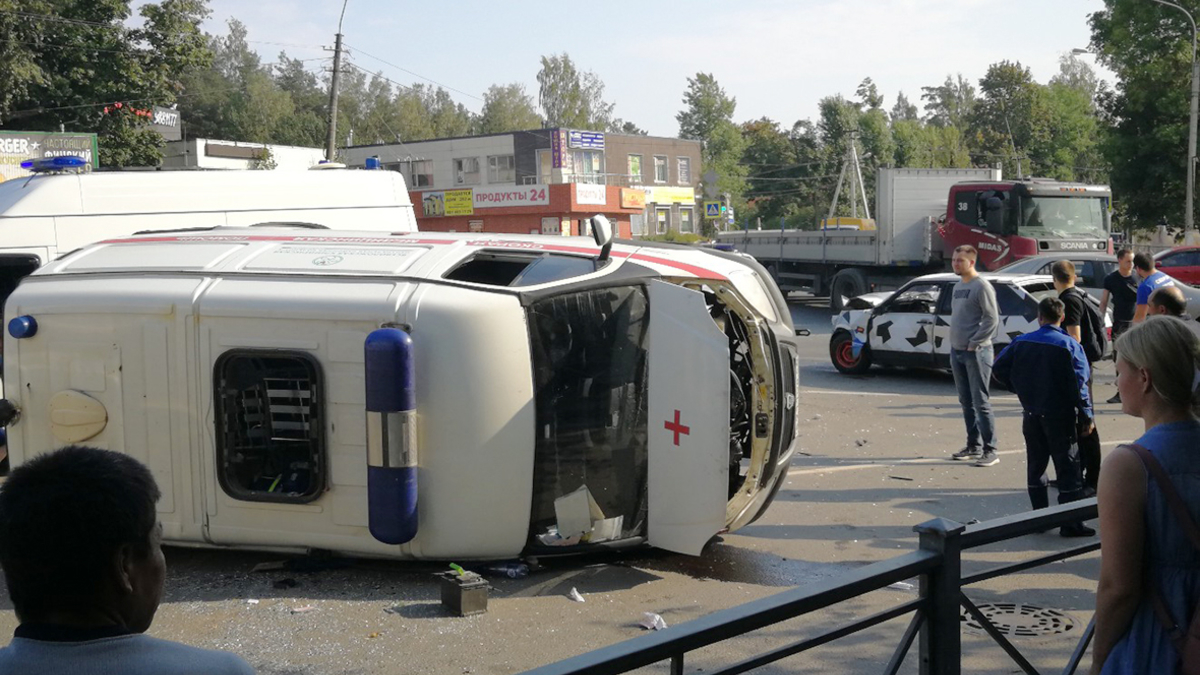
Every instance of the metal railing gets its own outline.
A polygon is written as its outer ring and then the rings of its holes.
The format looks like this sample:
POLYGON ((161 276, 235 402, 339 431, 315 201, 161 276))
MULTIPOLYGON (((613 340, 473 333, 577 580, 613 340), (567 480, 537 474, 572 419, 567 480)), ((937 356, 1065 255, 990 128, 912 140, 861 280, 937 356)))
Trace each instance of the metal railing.
MULTIPOLYGON (((919 666, 921 675, 959 675, 961 671, 961 608, 974 618, 1025 674, 1040 675, 1038 671, 963 592, 965 586, 1094 552, 1101 547, 1098 540, 1050 554, 988 569, 965 577, 962 573, 962 551, 1097 517, 1095 498, 968 526, 941 517, 913 527, 920 537, 917 551, 862 567, 830 580, 803 586, 636 638, 528 671, 525 675, 611 675, 669 660, 671 675, 682 675, 687 653, 820 610, 913 577, 919 577, 919 597, 811 638, 785 644, 725 667, 704 670, 707 675, 737 675, 789 657, 893 619, 913 615, 882 673, 896 674, 919 635, 919 666)), ((1062 670, 1063 675, 1074 674, 1091 640, 1095 626, 1090 622, 1062 670)))

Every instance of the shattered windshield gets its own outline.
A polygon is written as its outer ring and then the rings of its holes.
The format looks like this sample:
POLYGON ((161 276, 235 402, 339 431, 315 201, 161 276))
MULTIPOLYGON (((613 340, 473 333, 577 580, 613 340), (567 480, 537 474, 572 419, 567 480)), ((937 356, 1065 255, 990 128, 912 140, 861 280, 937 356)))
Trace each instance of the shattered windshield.
POLYGON ((1105 199, 1098 197, 1026 197, 1021 200, 1021 218, 1019 229, 1021 235, 1040 239, 1053 238, 1068 239, 1085 237, 1090 238, 1107 238, 1105 223, 1105 199))

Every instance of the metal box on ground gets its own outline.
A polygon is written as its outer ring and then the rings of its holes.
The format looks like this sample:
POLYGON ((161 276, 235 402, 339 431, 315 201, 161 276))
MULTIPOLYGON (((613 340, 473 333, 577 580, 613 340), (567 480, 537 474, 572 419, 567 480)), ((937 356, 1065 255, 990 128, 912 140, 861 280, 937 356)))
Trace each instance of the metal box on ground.
POLYGON ((490 586, 486 580, 478 574, 467 572, 461 575, 455 571, 449 571, 436 574, 440 578, 441 594, 441 603, 452 616, 468 616, 486 612, 490 586))

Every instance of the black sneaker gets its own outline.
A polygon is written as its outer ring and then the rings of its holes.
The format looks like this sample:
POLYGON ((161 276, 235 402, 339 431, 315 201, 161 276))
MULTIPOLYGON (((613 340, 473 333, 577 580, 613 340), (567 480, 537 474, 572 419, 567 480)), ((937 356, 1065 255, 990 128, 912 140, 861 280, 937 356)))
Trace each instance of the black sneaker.
POLYGON ((999 458, 994 450, 985 450, 980 455, 974 465, 978 467, 989 467, 999 463, 999 458))
POLYGON ((955 460, 966 461, 975 461, 981 458, 983 451, 979 448, 967 447, 951 455, 951 458, 955 460))
POLYGON ((1107 404, 1117 404, 1121 403, 1121 397, 1119 392, 1107 400, 1107 404))
POLYGON ((1060 528, 1060 535, 1067 538, 1090 537, 1096 534, 1095 530, 1081 523, 1077 523, 1070 525, 1065 525, 1060 528))

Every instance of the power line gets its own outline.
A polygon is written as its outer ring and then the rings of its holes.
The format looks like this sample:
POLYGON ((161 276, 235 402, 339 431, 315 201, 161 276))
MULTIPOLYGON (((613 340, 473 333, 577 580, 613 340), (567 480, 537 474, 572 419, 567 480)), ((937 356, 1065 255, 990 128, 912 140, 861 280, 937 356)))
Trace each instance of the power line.
POLYGON ((483 102, 483 98, 446 85, 387 61, 357 48, 347 45, 347 48, 352 51, 360 53, 379 62, 396 69, 402 71, 443 88, 483 102))
POLYGON ((82 45, 68 45, 39 42, 35 42, 12 40, 0 40, 0 43, 17 44, 42 47, 52 47, 64 49, 71 49, 88 52, 97 52, 127 54, 132 54, 135 50, 124 50, 89 47, 82 45))

